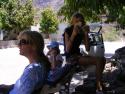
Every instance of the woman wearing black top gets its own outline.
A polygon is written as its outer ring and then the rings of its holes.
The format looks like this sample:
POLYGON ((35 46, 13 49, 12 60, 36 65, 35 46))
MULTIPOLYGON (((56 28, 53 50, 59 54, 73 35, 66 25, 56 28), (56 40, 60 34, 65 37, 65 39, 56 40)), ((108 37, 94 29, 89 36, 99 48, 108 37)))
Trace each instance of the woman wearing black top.
POLYGON ((79 64, 84 65, 96 65, 96 91, 102 91, 102 84, 101 80, 102 76, 102 73, 104 69, 105 63, 105 58, 103 57, 96 57, 86 56, 82 56, 80 52, 80 48, 79 47, 82 42, 83 42, 84 46, 85 44, 86 51, 89 51, 90 50, 89 39, 88 34, 89 30, 89 26, 85 23, 83 15, 79 13, 74 13, 76 14, 73 14, 71 21, 71 26, 70 26, 66 28, 63 37, 64 35, 64 48, 67 62, 71 62, 69 60, 74 57, 74 58, 78 57, 77 60, 79 64))

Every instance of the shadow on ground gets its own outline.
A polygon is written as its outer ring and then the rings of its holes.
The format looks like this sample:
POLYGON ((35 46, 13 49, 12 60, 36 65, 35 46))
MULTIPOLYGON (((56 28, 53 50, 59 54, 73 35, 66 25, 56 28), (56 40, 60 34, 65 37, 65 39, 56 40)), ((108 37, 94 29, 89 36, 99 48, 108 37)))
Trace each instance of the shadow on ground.
MULTIPOLYGON (((103 75, 103 80, 104 90, 104 94, 125 94, 125 73, 120 71, 120 70, 114 67, 113 68, 105 69, 103 75)), ((95 79, 96 81, 95 74, 94 72, 93 72, 86 74, 86 72, 82 72, 84 73, 80 72, 82 73, 75 75, 73 78, 73 79, 81 81, 82 82, 80 82, 76 84, 71 84, 71 91, 74 91, 70 94, 96 94, 95 91, 96 93, 96 89, 95 85, 96 87, 95 79), (87 75, 89 76, 86 76, 87 75), (80 84, 81 83, 83 84, 80 84)))

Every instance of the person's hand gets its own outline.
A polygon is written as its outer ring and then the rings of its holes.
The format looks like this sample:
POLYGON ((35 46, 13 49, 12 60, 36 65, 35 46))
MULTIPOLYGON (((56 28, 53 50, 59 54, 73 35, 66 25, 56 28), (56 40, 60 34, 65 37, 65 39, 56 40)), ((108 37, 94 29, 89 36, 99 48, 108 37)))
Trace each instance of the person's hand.
POLYGON ((81 26, 82 28, 82 23, 80 22, 79 22, 74 25, 73 34, 75 37, 80 31, 81 26))
POLYGON ((51 53, 52 49, 50 48, 46 55, 49 56, 47 55, 51 55, 51 53))
POLYGON ((54 56, 58 55, 57 54, 57 51, 54 49, 51 50, 51 55, 54 56))
POLYGON ((82 27, 82 22, 77 22, 75 25, 79 27, 82 27))

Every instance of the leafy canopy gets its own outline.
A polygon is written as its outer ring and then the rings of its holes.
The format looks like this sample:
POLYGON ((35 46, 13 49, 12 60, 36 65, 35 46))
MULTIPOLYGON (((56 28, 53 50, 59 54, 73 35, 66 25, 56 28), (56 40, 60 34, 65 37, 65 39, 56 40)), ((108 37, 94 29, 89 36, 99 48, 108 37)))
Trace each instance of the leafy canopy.
POLYGON ((78 11, 82 13, 83 13, 83 14, 87 20, 92 21, 99 21, 102 16, 100 15, 104 15, 108 18, 107 21, 109 22, 116 21, 121 24, 125 24, 125 0, 64 0, 64 5, 60 10, 58 13, 60 15, 64 15, 64 17, 65 15, 64 20, 69 20, 72 14, 77 11, 78 13, 78 11))
POLYGON ((41 15, 40 28, 41 26, 40 30, 45 33, 55 33, 58 28, 59 21, 58 20, 56 13, 54 13, 54 12, 51 8, 47 7, 49 8, 45 8, 41 13, 41 15))
POLYGON ((20 31, 28 28, 33 24, 34 12, 32 5, 32 1, 30 0, 26 0, 26 2, 22 2, 19 0, 8 0, 8 2, 3 2, 0 8, 0 28, 8 31, 13 30, 20 31))

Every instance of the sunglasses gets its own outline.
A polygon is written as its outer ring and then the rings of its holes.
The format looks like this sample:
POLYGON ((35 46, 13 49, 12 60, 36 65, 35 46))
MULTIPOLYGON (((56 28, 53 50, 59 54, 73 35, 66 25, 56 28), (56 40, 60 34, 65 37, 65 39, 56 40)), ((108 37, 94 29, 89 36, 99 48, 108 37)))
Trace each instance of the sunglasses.
POLYGON ((32 44, 31 41, 23 39, 19 40, 18 46, 19 44, 19 46, 22 45, 27 45, 32 44))

